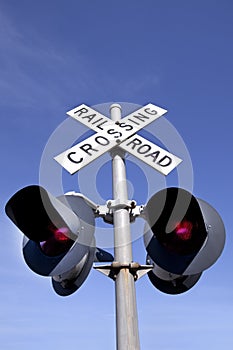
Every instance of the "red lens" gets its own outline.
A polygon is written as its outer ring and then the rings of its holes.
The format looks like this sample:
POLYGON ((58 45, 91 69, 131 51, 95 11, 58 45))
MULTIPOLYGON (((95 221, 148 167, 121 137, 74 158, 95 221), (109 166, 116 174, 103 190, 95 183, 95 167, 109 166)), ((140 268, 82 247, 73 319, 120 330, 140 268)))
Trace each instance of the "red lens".
POLYGON ((50 225, 48 229, 50 231, 51 235, 46 241, 40 242, 40 246, 45 255, 52 256, 57 256, 61 254, 65 253, 70 249, 73 244, 73 240, 69 238, 69 229, 66 227, 62 227, 58 228, 53 225, 50 225))
POLYGON ((69 233, 69 229, 65 227, 61 227, 63 228, 56 229, 53 231, 54 239, 61 242, 65 242, 65 241, 69 240, 68 233, 69 233))
POLYGON ((179 223, 178 223, 175 228, 175 233, 178 238, 184 241, 191 239, 192 235, 193 225, 190 221, 183 221, 179 223))

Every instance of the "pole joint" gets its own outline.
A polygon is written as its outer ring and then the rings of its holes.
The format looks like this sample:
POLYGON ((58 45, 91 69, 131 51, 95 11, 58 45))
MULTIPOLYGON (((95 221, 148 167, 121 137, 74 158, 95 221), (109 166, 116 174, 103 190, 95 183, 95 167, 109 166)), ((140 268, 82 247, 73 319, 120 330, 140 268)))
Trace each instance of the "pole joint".
POLYGON ((140 264, 136 262, 126 263, 122 263, 115 261, 110 265, 101 265, 93 266, 95 267, 93 268, 102 273, 110 278, 115 281, 117 277, 117 276, 122 269, 127 269, 133 276, 135 281, 136 281, 142 277, 151 270, 153 269, 154 265, 140 265, 140 264))
POLYGON ((137 204, 135 200, 125 200, 117 199, 115 200, 108 200, 107 203, 106 202, 108 208, 113 210, 124 209, 134 209, 136 207, 136 203, 137 204))
POLYGON ((120 200, 108 200, 105 205, 97 205, 95 210, 94 211, 95 217, 101 217, 106 223, 113 224, 113 214, 115 210, 122 209, 127 209, 129 213, 130 220, 130 224, 131 223, 135 222, 136 218, 139 217, 145 218, 145 209, 144 205, 139 205, 138 207, 136 201, 132 200, 118 201, 120 200))

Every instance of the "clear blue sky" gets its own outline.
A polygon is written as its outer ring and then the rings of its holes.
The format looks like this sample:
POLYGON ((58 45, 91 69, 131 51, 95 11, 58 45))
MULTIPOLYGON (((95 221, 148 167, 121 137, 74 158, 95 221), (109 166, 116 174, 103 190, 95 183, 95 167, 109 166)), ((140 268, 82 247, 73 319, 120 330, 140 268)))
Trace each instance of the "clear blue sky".
MULTIPOLYGON (((168 296, 154 289, 146 276, 136 283, 141 345, 142 350, 160 349, 164 350, 193 349, 231 350, 233 345, 233 334, 232 223, 232 167, 233 53, 232 41, 233 33, 233 4, 231 0, 161 1, 156 0, 100 1, 50 0, 33 1, 1 0, 0 5, 0 101, 1 135, 0 139, 1 165, 1 217, 0 274, 1 278, 0 299, 0 345, 3 350, 78 349, 115 349, 114 285, 111 280, 95 271, 91 272, 87 280, 78 292, 67 298, 61 298, 53 292, 49 278, 40 277, 32 272, 24 262, 21 251, 22 236, 4 214, 4 205, 12 194, 22 187, 39 182, 39 170, 42 153, 51 134, 67 118, 65 112, 82 103, 92 106, 97 104, 123 101, 139 105, 151 102, 169 110, 166 117, 183 138, 192 160, 194 175, 194 193, 212 204, 220 213, 226 226, 227 240, 223 255, 214 266, 204 273, 197 285, 187 293, 177 296, 168 296)), ((148 167, 134 164, 132 156, 128 165, 130 178, 136 199, 140 204, 145 200, 144 189, 133 174, 135 167, 139 178, 142 171, 149 172, 148 167)), ((167 184, 176 186, 177 182, 174 173, 165 178, 154 171, 154 189, 167 184)), ((98 189, 104 199, 108 199, 111 192, 103 178, 104 166, 97 177, 98 189)), ((142 241, 138 240, 134 246, 134 255, 136 262, 145 263, 145 251, 142 241)), ((79 190, 77 175, 70 176, 64 172, 64 189, 79 190)), ((80 172, 83 192, 88 192, 90 181, 80 172)), ((147 131, 156 130, 156 123, 147 131)), ((143 223, 139 224, 137 230, 142 230, 143 223)))

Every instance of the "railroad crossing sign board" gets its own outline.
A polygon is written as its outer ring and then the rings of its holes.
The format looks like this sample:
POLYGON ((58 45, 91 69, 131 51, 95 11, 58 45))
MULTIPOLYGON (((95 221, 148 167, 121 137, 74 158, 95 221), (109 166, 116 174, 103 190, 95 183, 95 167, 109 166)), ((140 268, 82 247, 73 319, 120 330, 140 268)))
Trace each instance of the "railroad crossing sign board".
POLYGON ((116 122, 96 111, 87 105, 83 104, 67 112, 68 115, 97 132, 85 140, 56 156, 53 158, 71 174, 73 174, 106 152, 117 146, 118 146, 135 156, 163 174, 168 175, 175 167, 179 165, 182 160, 176 156, 161 148, 151 142, 136 134, 141 129, 160 117, 168 111, 150 103, 136 111, 128 115, 124 118, 116 122))
POLYGON ((180 164, 182 160, 176 156, 163 149, 139 135, 135 135, 120 144, 120 147, 129 153, 130 153, 138 158, 158 171, 164 175, 168 175, 174 168, 180 164))

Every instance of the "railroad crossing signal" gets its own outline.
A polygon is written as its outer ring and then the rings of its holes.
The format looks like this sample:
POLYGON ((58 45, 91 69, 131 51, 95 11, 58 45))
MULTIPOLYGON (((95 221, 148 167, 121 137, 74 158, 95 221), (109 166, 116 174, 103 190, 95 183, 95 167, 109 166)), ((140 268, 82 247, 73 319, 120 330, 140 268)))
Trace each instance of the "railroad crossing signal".
POLYGON ((106 152, 117 146, 121 148, 125 151, 132 154, 164 175, 168 175, 173 169, 179 165, 182 160, 176 156, 172 154, 140 136, 135 133, 157 119, 164 115, 168 111, 150 103, 145 106, 130 114, 119 121, 115 122, 98 112, 88 106, 83 104, 67 112, 68 115, 96 132, 97 133, 53 158, 71 174, 73 174, 106 152))
POLYGON ((46 190, 39 186, 29 186, 15 193, 6 205, 6 213, 13 222, 24 234, 23 251, 25 261, 32 270, 40 275, 52 277, 53 288, 59 295, 64 296, 72 294, 80 287, 87 277, 94 261, 112 263, 96 268, 115 281, 116 299, 117 350, 140 350, 139 341, 135 289, 135 281, 147 273, 152 284, 161 291, 170 294, 182 293, 193 287, 199 279, 203 271, 215 263, 223 249, 225 241, 225 232, 224 225, 218 213, 208 203, 195 197, 186 190, 179 188, 170 188, 164 189, 153 195, 146 205, 137 206, 135 201, 128 201, 125 165, 121 149, 132 154, 167 176, 182 161, 178 157, 166 151, 137 134, 139 130, 165 114, 167 111, 150 103, 122 119, 119 105, 111 105, 111 120, 88 106, 83 104, 68 112, 68 115, 94 130, 97 133, 55 157, 56 161, 62 165, 67 171, 73 174, 106 152, 116 148, 111 154, 112 158, 113 190, 113 200, 106 202, 105 206, 97 205, 82 195, 74 192, 55 198, 46 190), (131 245, 130 223, 139 216, 145 218, 144 242, 147 253, 146 266, 133 261, 131 245), (102 217, 105 221, 114 225, 114 258, 108 253, 96 247, 94 233, 95 217, 102 217))

